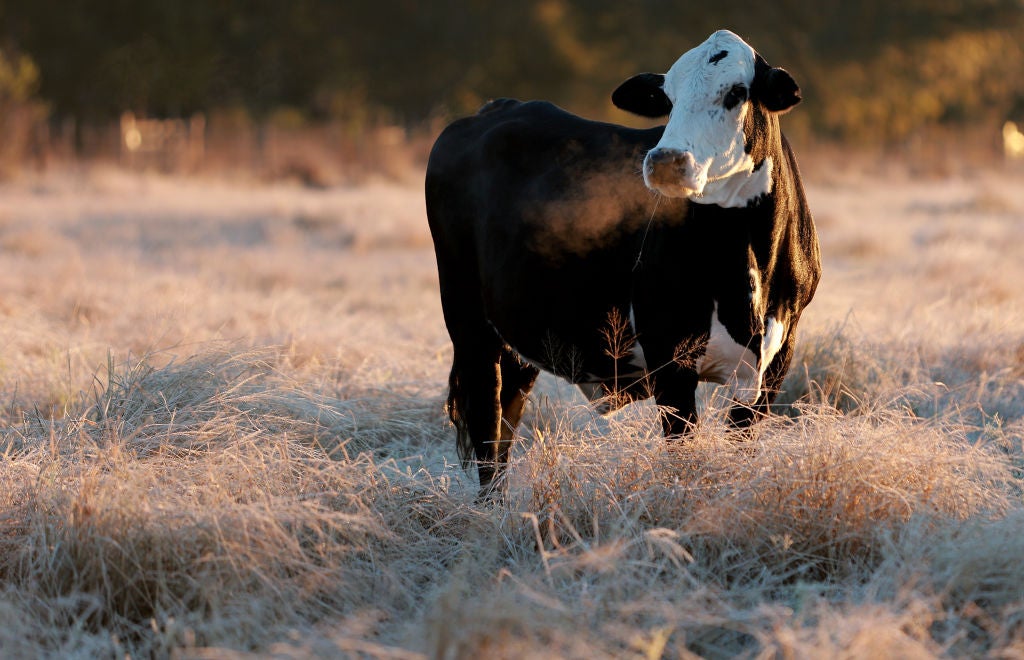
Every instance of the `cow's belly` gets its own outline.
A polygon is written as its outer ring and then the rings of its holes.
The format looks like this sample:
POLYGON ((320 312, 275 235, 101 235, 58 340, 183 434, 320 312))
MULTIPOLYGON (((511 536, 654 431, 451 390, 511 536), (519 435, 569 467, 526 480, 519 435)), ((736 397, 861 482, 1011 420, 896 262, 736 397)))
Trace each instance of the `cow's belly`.
MULTIPOLYGON (((648 367, 642 346, 636 339, 632 316, 619 319, 621 331, 615 346, 605 340, 604 331, 609 322, 597 323, 598 313, 588 313, 586 306, 577 304, 570 310, 563 306, 563 311, 571 311, 571 315, 551 314, 545 327, 536 327, 524 333, 524 323, 503 331, 497 324, 492 324, 505 343, 523 360, 537 368, 556 375, 576 385, 587 399, 594 403, 601 415, 614 410, 629 401, 648 396, 648 390, 644 385, 648 367), (594 320, 589 323, 578 320, 589 317, 594 320)), ((597 308, 608 310, 607 303, 603 303, 597 308)))
MULTIPOLYGON (((495 331, 520 357, 537 367, 576 383, 587 382, 603 383, 631 376, 642 376, 646 368, 642 350, 632 339, 635 335, 628 309, 630 288, 627 266, 610 254, 602 254, 583 260, 578 258, 567 261, 560 270, 554 270, 544 257, 533 255, 495 269, 496 275, 485 288, 485 313, 495 331), (617 356, 607 340, 605 336, 615 336, 622 349, 617 356), (613 315, 622 333, 612 333, 613 315)), ((520 237, 519 242, 531 242, 520 237)))
POLYGON ((647 371, 647 364, 641 344, 634 340, 621 347, 618 352, 595 345, 591 341, 589 346, 584 342, 573 342, 571 338, 550 333, 540 342, 517 342, 503 335, 499 329, 499 334, 506 343, 521 359, 535 367, 562 377, 576 384, 598 386, 603 385, 611 387, 643 378, 647 371))

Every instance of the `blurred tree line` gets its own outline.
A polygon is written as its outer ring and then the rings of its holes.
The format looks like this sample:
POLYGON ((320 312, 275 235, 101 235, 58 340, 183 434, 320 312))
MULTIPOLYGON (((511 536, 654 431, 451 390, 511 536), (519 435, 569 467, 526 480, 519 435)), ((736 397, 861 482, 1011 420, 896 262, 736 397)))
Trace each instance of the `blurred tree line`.
MULTIPOLYGON (((379 119, 408 124, 470 112, 489 97, 548 98, 581 114, 623 120, 610 106, 609 94, 620 81, 638 71, 664 71, 683 52, 722 26, 736 31, 775 64, 788 68, 803 86, 806 106, 790 120, 797 129, 837 140, 902 140, 921 127, 999 122, 1024 110, 1024 1, 1015 0, 764 0, 754 3, 702 3, 662 0, 430 0, 0 0, 0 51, 13 68, 29 67, 13 85, 29 85, 54 118, 90 122, 108 121, 126 110, 149 116, 179 116, 219 108, 242 109, 258 120, 284 110, 302 120, 339 119, 357 124, 379 119)), ((0 100, 6 89, 14 75, 0 78, 0 100)))

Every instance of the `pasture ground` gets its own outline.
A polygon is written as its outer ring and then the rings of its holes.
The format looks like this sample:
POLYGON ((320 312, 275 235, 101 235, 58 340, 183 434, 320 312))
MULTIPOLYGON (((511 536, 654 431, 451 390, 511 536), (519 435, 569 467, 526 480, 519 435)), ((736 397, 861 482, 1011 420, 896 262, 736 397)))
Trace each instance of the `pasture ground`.
POLYGON ((666 445, 652 404, 631 405, 607 419, 594 416, 571 386, 543 376, 525 420, 503 503, 475 503, 475 483, 457 467, 453 434, 441 410, 450 355, 418 181, 311 190, 294 185, 169 178, 97 168, 23 177, 0 187, 0 657, 579 657, 1020 657, 1024 652, 1024 191, 1019 173, 999 168, 920 178, 874 160, 837 172, 810 159, 805 166, 824 253, 825 278, 802 323, 800 349, 783 398, 785 414, 759 425, 743 443, 724 429, 713 390, 704 391, 708 422, 690 441, 666 445))

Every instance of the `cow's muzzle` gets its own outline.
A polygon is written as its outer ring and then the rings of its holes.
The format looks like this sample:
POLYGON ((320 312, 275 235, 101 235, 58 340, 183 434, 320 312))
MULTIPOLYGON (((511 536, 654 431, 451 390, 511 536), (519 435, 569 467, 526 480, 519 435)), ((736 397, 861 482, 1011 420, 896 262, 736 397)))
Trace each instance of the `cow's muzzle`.
POLYGON ((692 152, 672 148, 656 147, 647 153, 643 165, 644 183, 651 189, 669 197, 684 197, 701 194, 707 182, 707 168, 699 166, 692 152))

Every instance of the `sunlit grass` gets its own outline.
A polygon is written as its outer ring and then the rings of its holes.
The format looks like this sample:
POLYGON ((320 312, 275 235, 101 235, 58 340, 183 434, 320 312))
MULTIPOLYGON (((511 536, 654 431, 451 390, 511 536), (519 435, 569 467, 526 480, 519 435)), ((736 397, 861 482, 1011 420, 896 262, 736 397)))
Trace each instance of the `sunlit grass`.
POLYGON ((994 271, 1020 275, 1020 201, 1008 187, 997 205, 964 205, 1002 180, 890 186, 858 179, 811 189, 811 204, 820 211, 827 278, 802 323, 799 348, 777 416, 742 433, 728 429, 714 391, 703 391, 704 422, 689 439, 665 443, 654 405, 647 401, 598 418, 569 385, 543 376, 527 411, 500 501, 477 502, 475 478, 458 469, 453 434, 441 410, 450 349, 442 322, 418 190, 385 186, 328 191, 131 178, 112 173, 77 182, 49 178, 33 191, 11 183, 0 194, 0 255, 5 261, 0 384, 0 654, 6 657, 217 656, 239 651, 277 657, 666 657, 711 656, 863 657, 1012 656, 1022 645, 1024 510, 1024 344, 1021 294, 986 277, 994 271), (878 249, 849 248, 857 235, 878 249))

